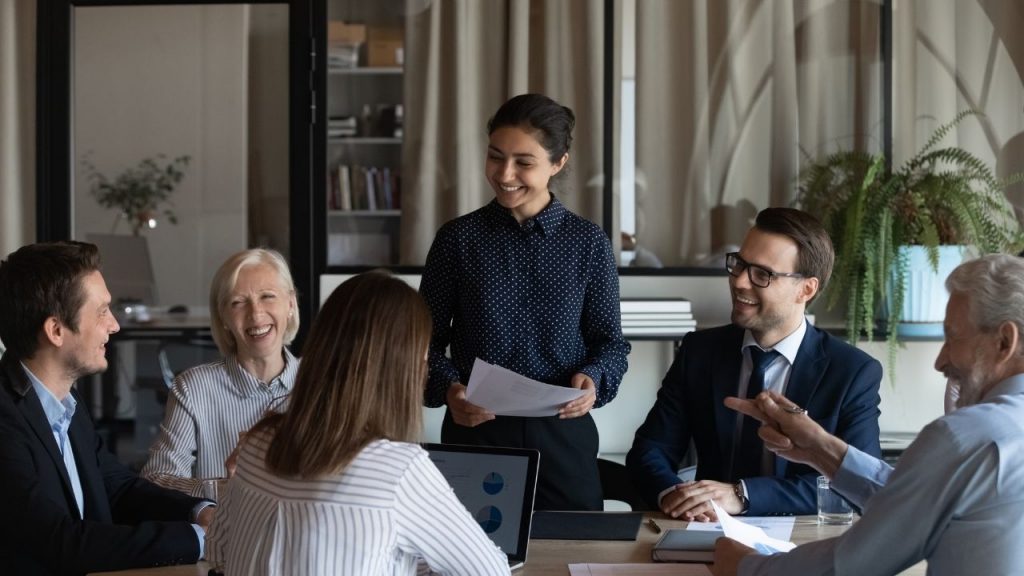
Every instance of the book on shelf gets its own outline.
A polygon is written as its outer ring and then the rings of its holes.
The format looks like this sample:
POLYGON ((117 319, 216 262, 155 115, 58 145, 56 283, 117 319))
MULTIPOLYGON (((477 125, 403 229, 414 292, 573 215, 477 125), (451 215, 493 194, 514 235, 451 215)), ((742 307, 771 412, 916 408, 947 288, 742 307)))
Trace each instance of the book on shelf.
POLYGON ((365 184, 365 195, 367 203, 367 209, 373 211, 378 210, 375 173, 376 169, 372 167, 364 167, 363 177, 365 184))
POLYGON ((365 210, 369 209, 366 197, 366 188, 365 167, 358 165, 351 165, 352 187, 352 204, 353 210, 365 210))
POLYGON ((687 313, 691 312, 691 304, 689 300, 678 298, 651 298, 649 299, 624 299, 620 301, 620 309, 622 313, 661 313, 665 312, 680 313, 687 313))
POLYGON ((680 337, 695 330, 697 326, 656 326, 652 327, 646 326, 622 326, 622 331, 624 336, 652 336, 675 337, 680 337))
POLYGON ((692 313, 686 312, 644 313, 626 312, 622 312, 621 315, 622 320, 681 320, 689 320, 693 319, 692 313))
POLYGON ((623 317, 621 321, 622 328, 631 327, 666 327, 687 328, 692 329, 696 327, 696 322, 694 318, 678 320, 634 320, 623 317))
POLYGON ((393 209, 395 206, 393 188, 393 182, 390 167, 384 167, 381 171, 381 187, 383 195, 384 205, 389 209, 393 209))
POLYGON ((328 138, 353 137, 357 135, 357 121, 355 116, 333 116, 328 119, 327 126, 327 134, 328 138))
POLYGON ((700 530, 668 529, 654 545, 651 551, 652 560, 658 562, 687 562, 710 563, 714 561, 715 540, 724 536, 724 532, 719 530, 700 530))
POLYGON ((351 172, 350 167, 346 164, 339 164, 337 170, 338 192, 339 200, 338 205, 338 209, 350 212, 353 208, 352 201, 351 176, 351 172))
POLYGON ((397 170, 393 170, 389 167, 381 167, 339 163, 329 174, 328 206, 329 210, 350 211, 368 211, 397 210, 400 206, 400 179, 397 170))

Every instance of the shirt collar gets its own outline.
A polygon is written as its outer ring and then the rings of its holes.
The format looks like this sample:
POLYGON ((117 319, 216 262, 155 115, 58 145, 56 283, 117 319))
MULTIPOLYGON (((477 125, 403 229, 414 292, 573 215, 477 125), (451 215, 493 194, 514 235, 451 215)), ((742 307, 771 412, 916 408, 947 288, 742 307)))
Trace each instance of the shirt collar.
POLYGON ((262 389, 279 385, 283 387, 286 392, 290 392, 294 383, 298 368, 298 359, 284 346, 283 351, 285 366, 281 374, 265 385, 242 367, 234 355, 225 358, 225 367, 231 381, 236 384, 243 395, 248 397, 258 393, 262 389))
POLYGON ((1009 377, 1005 379, 991 388, 985 395, 982 401, 990 401, 998 396, 1024 393, 1024 373, 1009 377))
POLYGON ((63 400, 58 400, 54 394, 36 377, 28 367, 21 363, 21 365, 39 399, 48 422, 51 428, 57 427, 64 421, 70 421, 76 411, 77 402, 70 392, 63 400))
MULTIPOLYGON (((790 365, 793 365, 798 352, 807 330, 807 322, 805 318, 793 332, 784 338, 771 348, 787 359, 790 365)), ((761 347, 757 343, 750 330, 745 330, 741 349, 745 349, 749 346, 756 346, 761 347)))
POLYGON ((530 232, 535 228, 546 236, 551 234, 563 221, 568 211, 564 205, 552 194, 550 203, 535 216, 520 224, 516 220, 509 209, 502 206, 494 199, 484 207, 484 212, 496 223, 507 226, 513 226, 524 232, 530 232))

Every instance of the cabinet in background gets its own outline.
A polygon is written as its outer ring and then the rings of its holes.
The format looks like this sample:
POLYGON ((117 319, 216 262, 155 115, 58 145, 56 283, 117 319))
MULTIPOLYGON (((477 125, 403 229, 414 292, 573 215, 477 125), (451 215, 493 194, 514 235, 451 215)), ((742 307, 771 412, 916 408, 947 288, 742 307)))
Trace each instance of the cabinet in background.
POLYGON ((401 212, 404 56, 404 18, 393 2, 362 2, 358 0, 330 0, 328 4, 327 137, 326 155, 327 179, 327 265, 332 266, 359 265, 392 265, 397 263, 401 212))

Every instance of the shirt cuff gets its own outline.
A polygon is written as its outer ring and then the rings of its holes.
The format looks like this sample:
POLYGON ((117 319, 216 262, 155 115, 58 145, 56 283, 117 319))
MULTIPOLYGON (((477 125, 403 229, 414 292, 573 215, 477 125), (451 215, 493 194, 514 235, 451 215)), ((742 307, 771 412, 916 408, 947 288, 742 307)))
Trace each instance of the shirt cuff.
POLYGON ((740 479, 739 482, 743 497, 746 502, 747 503, 745 507, 738 515, 746 515, 750 505, 749 506, 750 499, 748 490, 744 480, 740 479))
POLYGON ((199 559, 201 560, 205 558, 205 531, 200 525, 196 524, 191 524, 191 525, 195 532, 198 540, 199 550, 199 559))
POLYGON ((603 379, 603 371, 599 365, 594 364, 590 364, 577 371, 579 373, 583 373, 592 379, 595 385, 595 389, 599 387, 603 379))
POLYGON ((662 500, 667 494, 675 489, 677 485, 672 485, 660 492, 657 499, 659 507, 660 509, 662 500))
POLYGON ((832 479, 832 487, 859 508, 863 508, 863 504, 886 483, 892 472, 892 467, 882 460, 867 454, 850 444, 837 472, 832 479))
POLYGON ((205 499, 195 505, 192 509, 190 518, 191 522, 195 523, 198 519, 201 512, 206 508, 211 506, 216 507, 216 502, 211 500, 205 499))

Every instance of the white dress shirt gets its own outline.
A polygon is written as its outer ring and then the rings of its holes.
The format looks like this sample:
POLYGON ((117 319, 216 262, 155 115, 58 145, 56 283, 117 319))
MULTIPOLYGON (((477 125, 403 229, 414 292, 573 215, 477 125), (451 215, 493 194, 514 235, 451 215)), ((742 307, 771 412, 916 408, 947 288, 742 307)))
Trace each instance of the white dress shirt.
POLYGON ((367 445, 342 472, 317 479, 282 478, 268 471, 264 463, 269 437, 268 433, 247 436, 240 453, 236 475, 229 482, 207 540, 209 561, 227 574, 296 576, 339 575, 414 575, 418 560, 423 558, 432 570, 444 574, 472 576, 509 575, 508 557, 499 550, 467 511, 423 449, 415 444, 376 440, 367 445))
POLYGON ((143 476, 157 484, 196 496, 202 496, 202 478, 226 477, 224 462, 237 445, 240 433, 247 431, 270 410, 281 410, 286 406, 285 401, 293 386, 300 362, 286 348, 284 352, 285 368, 281 374, 268 383, 263 383, 247 371, 232 357, 191 368, 177 377, 170 392, 163 421, 157 438, 150 449, 150 456, 142 471, 143 476))

